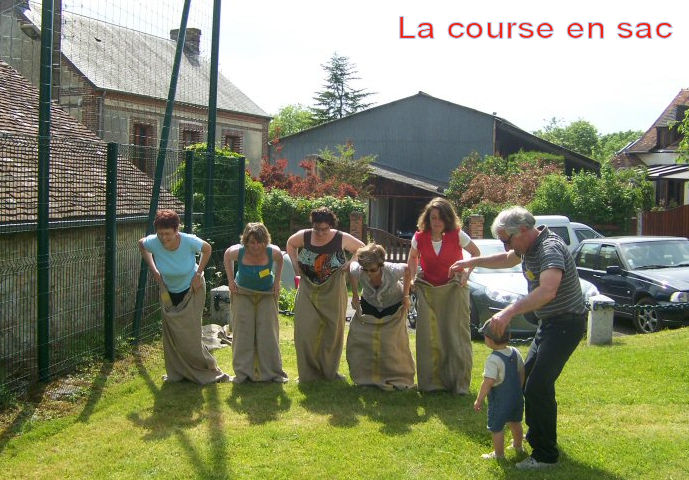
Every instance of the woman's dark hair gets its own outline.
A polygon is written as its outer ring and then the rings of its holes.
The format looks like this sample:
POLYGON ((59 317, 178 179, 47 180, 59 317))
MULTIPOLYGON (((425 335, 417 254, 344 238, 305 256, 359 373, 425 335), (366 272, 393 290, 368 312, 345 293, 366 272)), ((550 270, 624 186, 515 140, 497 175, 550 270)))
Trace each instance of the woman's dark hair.
POLYGON ((418 231, 430 231, 431 227, 430 222, 430 218, 431 212, 434 208, 438 210, 440 218, 443 222, 445 226, 444 232, 449 232, 461 228, 461 222, 450 202, 444 198, 440 197, 436 197, 427 204, 418 219, 417 224, 418 231))
POLYGON ((156 230, 160 228, 164 229, 166 228, 170 228, 176 231, 178 230, 180 223, 180 218, 178 214, 173 210, 168 209, 158 210, 153 225, 156 230))
POLYGON ((312 224, 319 223, 329 223, 330 227, 335 228, 338 223, 338 219, 336 215, 327 207, 318 207, 320 208, 313 209, 310 214, 310 220, 312 224))

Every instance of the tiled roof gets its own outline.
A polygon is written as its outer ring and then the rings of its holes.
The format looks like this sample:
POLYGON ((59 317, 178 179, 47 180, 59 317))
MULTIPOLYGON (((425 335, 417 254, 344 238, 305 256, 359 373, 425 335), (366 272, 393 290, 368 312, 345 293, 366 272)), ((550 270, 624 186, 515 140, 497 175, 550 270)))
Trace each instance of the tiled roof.
MULTIPOLYGON (((152 35, 64 11, 62 15, 62 54, 97 88, 166 100, 168 95, 170 77, 173 67, 177 41, 152 35)), ((210 82, 210 63, 200 55, 192 56, 183 53, 176 93, 176 102, 199 106, 206 108, 208 104, 208 90, 210 82)), ((226 78, 219 73, 217 97, 217 109, 268 117, 266 113, 226 78)), ((40 11, 26 10, 27 19, 40 28, 40 11)))
POLYGON ((676 115, 678 105, 689 105, 689 89, 682 89, 652 125, 642 136, 639 140, 627 148, 624 152, 635 153, 639 153, 648 152, 654 150, 657 144, 657 127, 663 127, 668 125, 677 120, 676 115))
MULTIPOLYGON (((38 155, 37 138, 38 133, 39 95, 38 90, 6 63, 0 61, 0 224, 32 222, 36 220, 38 155)), ((105 213, 106 144, 84 126, 59 107, 53 104, 51 108, 52 131, 50 170, 50 220, 66 220, 102 217, 105 213)), ((151 179, 125 158, 118 161, 118 179, 117 212, 118 216, 131 215, 147 215, 153 183, 151 179)), ((182 212, 184 205, 166 191, 161 191, 159 203, 161 208, 172 208, 182 212)))

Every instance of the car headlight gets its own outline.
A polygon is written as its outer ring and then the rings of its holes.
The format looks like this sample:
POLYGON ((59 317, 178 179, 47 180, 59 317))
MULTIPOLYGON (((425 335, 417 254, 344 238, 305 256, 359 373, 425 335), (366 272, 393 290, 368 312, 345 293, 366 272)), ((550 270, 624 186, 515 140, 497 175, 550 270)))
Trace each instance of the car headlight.
POLYGON ((672 294, 671 293, 670 300, 671 302, 680 303, 685 303, 689 302, 689 292, 685 292, 681 291, 680 292, 676 292, 672 294))
POLYGON ((523 295, 515 293, 502 290, 486 289, 486 296, 492 301, 500 303, 509 304, 513 303, 517 301, 523 297, 523 295))

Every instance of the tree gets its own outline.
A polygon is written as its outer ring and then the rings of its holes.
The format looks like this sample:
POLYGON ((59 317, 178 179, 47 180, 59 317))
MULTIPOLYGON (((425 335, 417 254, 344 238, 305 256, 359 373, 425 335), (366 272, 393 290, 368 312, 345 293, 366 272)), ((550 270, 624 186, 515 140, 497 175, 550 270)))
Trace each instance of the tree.
POLYGON ((597 145, 599 136, 597 128, 587 121, 581 119, 571 123, 567 126, 562 126, 561 121, 553 116, 543 130, 538 130, 532 133, 541 138, 550 142, 586 156, 591 157, 594 149, 597 145))
POLYGON ((319 155, 322 159, 318 167, 320 176, 325 179, 332 179, 337 186, 344 184, 352 186, 356 189, 360 197, 366 197, 368 193, 367 190, 367 184, 368 178, 371 173, 371 168, 370 164, 376 159, 376 155, 368 155, 356 158, 354 146, 350 141, 344 145, 336 145, 337 154, 331 151, 327 148, 319 152, 319 155))
POLYGON ((307 106, 305 107, 300 104, 294 104, 282 107, 276 115, 274 116, 269 125, 269 138, 274 139, 294 134, 311 127, 316 124, 313 115, 307 106))
POLYGON ((371 170, 370 163, 375 160, 375 155, 370 155, 358 158, 354 158, 355 151, 352 144, 336 145, 337 155, 327 149, 319 151, 319 157, 313 156, 302 161, 298 164, 305 172, 305 176, 300 176, 286 172, 288 161, 283 158, 276 159, 275 163, 263 162, 259 178, 266 190, 279 189, 287 190, 290 195, 297 197, 317 198, 328 195, 339 198, 348 197, 354 198, 367 196, 366 182, 371 170))
POLYGON ((689 109, 685 111, 683 120, 679 121, 674 124, 672 128, 676 128, 682 137, 679 144, 678 149, 679 155, 678 162, 689 163, 689 109))
POLYGON ((635 131, 630 130, 624 131, 616 132, 599 136, 598 141, 592 152, 592 158, 601 162, 611 160, 617 152, 626 146, 631 142, 636 140, 643 135, 643 131, 635 131))
POLYGON ((482 158, 475 152, 464 158, 458 168, 452 171, 446 195, 456 208, 460 216, 464 217, 468 211, 475 212, 478 205, 486 202, 493 206, 523 204, 530 202, 537 188, 546 176, 552 173, 564 173, 564 158, 555 155, 539 152, 524 152, 520 151, 505 158, 488 155, 482 158))
POLYGON ((351 63, 348 58, 334 53, 328 63, 321 65, 327 74, 323 91, 318 92, 314 98, 316 107, 310 108, 317 124, 339 119, 370 107, 373 103, 365 103, 364 100, 373 93, 360 89, 352 88, 352 82, 358 79, 355 65, 351 63))
POLYGON ((535 214, 563 214, 577 220, 593 225, 614 225, 619 228, 615 233, 628 233, 629 219, 639 210, 647 210, 653 205, 653 186, 646 178, 646 171, 637 169, 615 169, 608 160, 601 163, 600 177, 594 173, 582 171, 574 173, 570 180, 561 175, 549 175, 537 189, 533 200, 527 207, 535 214))

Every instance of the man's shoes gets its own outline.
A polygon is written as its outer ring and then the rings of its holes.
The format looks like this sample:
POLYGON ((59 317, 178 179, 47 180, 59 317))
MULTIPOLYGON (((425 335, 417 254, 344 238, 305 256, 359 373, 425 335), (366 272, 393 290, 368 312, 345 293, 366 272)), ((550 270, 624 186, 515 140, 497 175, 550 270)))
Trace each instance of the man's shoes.
POLYGON ((519 462, 515 466, 516 468, 522 470, 531 470, 548 468, 553 466, 557 463, 552 463, 540 462, 535 459, 531 456, 530 456, 525 459, 519 462))
POLYGON ((492 451, 492 452, 484 454, 481 455, 481 458, 484 459, 489 460, 493 459, 504 460, 505 457, 503 456, 498 456, 495 451, 492 451))

